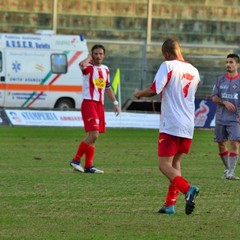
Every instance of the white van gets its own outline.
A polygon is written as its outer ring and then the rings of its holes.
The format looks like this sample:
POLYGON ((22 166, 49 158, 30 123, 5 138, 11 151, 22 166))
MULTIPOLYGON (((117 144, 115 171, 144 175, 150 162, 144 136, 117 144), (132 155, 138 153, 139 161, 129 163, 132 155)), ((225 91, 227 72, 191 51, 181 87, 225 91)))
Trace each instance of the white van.
POLYGON ((77 36, 71 35, 46 35, 24 34, 0 34, 0 107, 11 108, 43 108, 75 109, 79 109, 82 99, 82 74, 78 65, 80 61, 87 57, 88 51, 86 40, 81 35, 77 36))

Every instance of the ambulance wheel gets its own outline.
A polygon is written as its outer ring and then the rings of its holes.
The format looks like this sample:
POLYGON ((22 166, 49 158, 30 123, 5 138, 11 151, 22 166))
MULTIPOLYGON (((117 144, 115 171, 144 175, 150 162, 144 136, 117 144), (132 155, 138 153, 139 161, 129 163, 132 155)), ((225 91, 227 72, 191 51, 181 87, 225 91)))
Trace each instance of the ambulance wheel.
POLYGON ((67 98, 63 98, 61 100, 60 98, 57 102, 56 101, 55 108, 63 110, 73 109, 74 108, 74 104, 72 100, 67 98))

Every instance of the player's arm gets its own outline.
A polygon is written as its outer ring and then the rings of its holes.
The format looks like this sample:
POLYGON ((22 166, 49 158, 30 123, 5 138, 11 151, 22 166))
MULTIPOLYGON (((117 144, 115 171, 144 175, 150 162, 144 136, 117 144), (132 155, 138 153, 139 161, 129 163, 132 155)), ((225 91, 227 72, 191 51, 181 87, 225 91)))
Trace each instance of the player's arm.
POLYGON ((114 111, 117 117, 119 115, 120 111, 119 105, 118 101, 117 101, 113 91, 112 88, 113 87, 109 87, 105 89, 106 94, 108 97, 112 102, 114 107, 114 111))
POLYGON ((224 105, 225 101, 221 99, 221 98, 216 95, 214 95, 211 97, 213 102, 222 106, 225 106, 225 103, 224 105))
POLYGON ((156 95, 156 94, 149 86, 148 88, 141 90, 135 89, 134 93, 134 97, 138 99, 142 98, 143 97, 151 97, 156 95))
POLYGON ((79 63, 79 67, 82 69, 84 69, 92 60, 92 55, 90 54, 86 57, 88 58, 86 58, 79 63))
POLYGON ((142 98, 143 97, 152 97, 158 94, 162 91, 166 84, 168 80, 168 70, 165 62, 161 64, 161 65, 157 72, 153 82, 152 85, 142 90, 135 89, 134 93, 134 97, 138 99, 142 98))
POLYGON ((237 111, 236 110, 236 108, 234 104, 228 101, 222 99, 216 95, 213 95, 212 97, 212 101, 217 104, 222 106, 226 107, 228 111, 233 112, 237 111))

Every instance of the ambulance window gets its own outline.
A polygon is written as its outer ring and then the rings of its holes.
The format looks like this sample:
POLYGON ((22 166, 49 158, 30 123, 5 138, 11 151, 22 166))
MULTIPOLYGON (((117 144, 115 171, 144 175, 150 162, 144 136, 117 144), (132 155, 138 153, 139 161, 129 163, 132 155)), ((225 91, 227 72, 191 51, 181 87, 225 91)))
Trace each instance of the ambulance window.
POLYGON ((0 72, 2 72, 2 61, 3 63, 2 58, 2 52, 0 52, 0 72))
POLYGON ((52 54, 51 57, 51 69, 52 73, 66 73, 67 71, 67 56, 64 54, 52 54))

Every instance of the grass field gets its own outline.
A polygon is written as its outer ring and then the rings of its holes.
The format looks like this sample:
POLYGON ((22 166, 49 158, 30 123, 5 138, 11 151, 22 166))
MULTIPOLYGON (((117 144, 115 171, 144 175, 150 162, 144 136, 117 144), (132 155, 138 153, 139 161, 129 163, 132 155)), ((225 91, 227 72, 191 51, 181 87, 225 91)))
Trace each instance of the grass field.
MULTIPOLYGON (((213 140, 213 132, 196 130, 192 148, 190 154, 184 157, 182 164, 182 173, 190 182, 199 186, 200 193, 197 199, 195 212, 187 217, 184 212, 185 203, 184 196, 180 195, 176 208, 176 215, 160 215, 156 212, 164 202, 168 182, 160 173, 157 166, 157 130, 121 129, 108 129, 106 134, 101 135, 96 145, 95 165, 106 172, 101 175, 75 173, 70 167, 69 162, 73 156, 81 139, 85 136, 83 129, 71 128, 5 127, 0 127, 1 137, 0 145, 1 153, 0 162, 1 166, 0 171, 1 182, 0 187, 1 200, 0 239, 59 240, 65 239, 128 240, 136 239, 140 240, 211 239, 239 239, 240 234, 239 181, 221 180, 223 166, 217 154, 217 147, 213 140)), ((240 175, 240 167, 238 163, 236 174, 240 175)))

